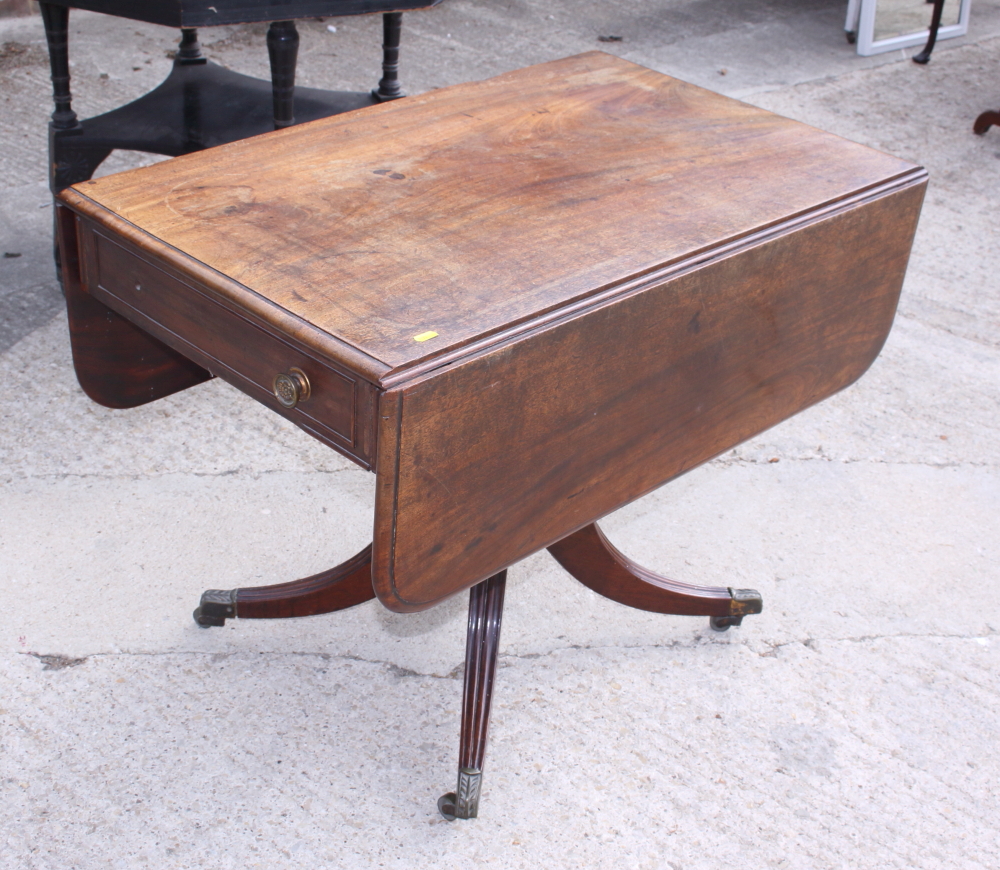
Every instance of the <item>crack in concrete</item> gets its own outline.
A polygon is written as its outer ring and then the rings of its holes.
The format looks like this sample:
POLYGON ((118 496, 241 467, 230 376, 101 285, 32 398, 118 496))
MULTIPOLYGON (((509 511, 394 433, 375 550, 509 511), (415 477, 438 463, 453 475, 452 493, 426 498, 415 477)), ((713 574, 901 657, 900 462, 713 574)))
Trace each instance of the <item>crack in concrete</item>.
MULTIPOLYGON (((966 468, 1000 470, 1000 464, 984 461, 943 461, 915 460, 909 461, 867 457, 836 458, 823 455, 778 457, 778 462, 807 462, 822 461, 830 463, 839 463, 844 465, 866 463, 877 465, 884 465, 906 467, 953 468, 966 468)), ((726 466, 733 465, 760 465, 777 464, 773 458, 737 457, 727 457, 723 456, 711 461, 708 465, 726 466)))
MULTIPOLYGON (((117 481, 135 482, 173 477, 214 478, 242 475, 242 469, 228 469, 223 471, 213 472, 171 471, 120 475, 83 472, 57 472, 32 475, 0 477, 0 485, 12 485, 29 481, 97 480, 106 482, 117 481)), ((1000 463, 967 460, 941 461, 918 460, 906 461, 869 457, 836 458, 820 455, 811 456, 779 457, 779 462, 792 463, 804 463, 820 461, 848 465, 863 463, 904 468, 921 467, 942 469, 953 468, 1000 471, 1000 463)), ((339 469, 319 470, 308 469, 299 470, 269 469, 245 474, 248 479, 255 480, 268 476, 283 474, 298 475, 313 478, 365 470, 354 466, 347 466, 339 469)), ((706 465, 727 467, 778 464, 770 458, 738 457, 724 457, 717 458, 706 465)))
POLYGON ((372 660, 351 654, 331 655, 331 657, 381 666, 387 669, 390 675, 400 679, 414 677, 447 680, 455 680, 462 676, 464 669, 464 663, 460 664, 446 674, 429 673, 421 672, 411 669, 402 667, 394 663, 384 660, 372 660))
MULTIPOLYGON (((800 645, 815 650, 817 642, 838 643, 861 643, 880 640, 916 639, 921 640, 957 640, 978 641, 995 636, 1000 632, 988 626, 986 634, 965 635, 957 634, 923 634, 915 633, 881 634, 841 637, 810 637, 775 643, 768 641, 756 641, 768 647, 767 651, 756 654, 760 657, 776 657, 777 651, 787 646, 800 645)), ((741 640, 741 644, 750 648, 754 642, 752 639, 741 640)))
POLYGON ((932 639, 955 640, 968 640, 977 641, 981 639, 996 636, 1000 631, 988 626, 985 634, 951 634, 917 633, 881 634, 841 637, 813 638, 809 640, 818 640, 832 642, 864 642, 873 640, 894 639, 932 639))
POLYGON ((213 472, 185 471, 172 471, 122 474, 118 475, 95 472, 57 472, 20 476, 12 476, 0 478, 3 483, 10 484, 21 481, 29 481, 45 480, 58 481, 71 479, 113 481, 140 481, 173 477, 216 478, 243 474, 250 479, 255 479, 282 474, 299 475, 312 477, 341 474, 346 472, 365 471, 359 467, 352 465, 343 468, 323 470, 309 468, 300 470, 272 469, 249 472, 239 468, 213 472))
MULTIPOLYGON (((979 336, 959 331, 942 323, 932 321, 911 312, 897 311, 897 317, 918 323, 929 329, 939 331, 961 340, 973 343, 993 351, 1000 349, 1000 344, 979 336)), ((940 306, 946 311, 959 314, 974 320, 977 316, 972 313, 948 306, 940 306)), ((931 304, 940 305, 932 300, 926 299, 926 297, 918 297, 931 304)))
MULTIPOLYGON (((423 672, 404 667, 388 660, 367 658, 351 653, 334 653, 303 651, 240 651, 234 652, 173 650, 158 652, 98 652, 75 658, 62 654, 42 654, 31 651, 14 654, 33 657, 45 663, 43 670, 57 670, 82 664, 93 658, 189 656, 211 657, 214 662, 237 657, 268 655, 273 657, 316 658, 326 661, 338 659, 383 667, 393 676, 401 679, 415 677, 444 680, 457 680, 463 675, 464 661, 447 673, 423 672)), ((986 634, 967 635, 951 634, 920 634, 914 633, 852 636, 848 637, 811 637, 774 642, 752 638, 744 638, 729 646, 744 647, 759 657, 774 658, 779 650, 785 647, 800 645, 818 652, 816 642, 839 643, 861 643, 879 640, 917 639, 922 640, 955 640, 976 641, 997 636, 1000 632, 989 627, 986 634), (761 643, 768 648, 761 653, 753 648, 761 643)), ((714 641, 702 634, 688 641, 676 640, 659 644, 617 645, 599 644, 570 644, 542 652, 520 653, 499 653, 499 667, 510 667, 503 662, 549 658, 567 651, 611 651, 696 649, 714 641)))
POLYGON ((87 657, 82 657, 76 658, 60 654, 42 654, 29 652, 28 655, 33 656, 43 663, 43 670, 59 670, 80 665, 87 661, 87 657))

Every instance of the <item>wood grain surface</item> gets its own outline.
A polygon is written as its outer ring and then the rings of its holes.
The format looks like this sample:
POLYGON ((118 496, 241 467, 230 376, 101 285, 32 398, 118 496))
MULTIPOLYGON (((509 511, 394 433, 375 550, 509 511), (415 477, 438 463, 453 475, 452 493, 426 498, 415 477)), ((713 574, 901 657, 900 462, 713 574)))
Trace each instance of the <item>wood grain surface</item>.
MULTIPOLYGON (((201 374, 201 381, 212 375, 224 379, 365 468, 372 469, 374 462, 376 388, 349 369, 335 366, 301 347, 294 335, 278 331, 254 315, 232 305, 166 261, 160 261, 122 236, 112 236, 83 219, 78 229, 81 266, 88 291, 72 301, 70 324, 73 335, 81 331, 80 304, 99 306, 108 324, 120 324, 115 335, 100 341, 103 332, 90 339, 91 356, 103 360, 109 377, 135 377, 135 372, 148 369, 157 347, 201 374), (310 395, 292 408, 283 407, 272 392, 275 377, 294 368, 304 372, 310 384, 310 395), (126 342, 124 326, 146 342, 137 346, 138 337, 126 342)), ((170 379, 178 376, 171 370, 158 375, 157 385, 174 386, 170 379)))
POLYGON ((484 579, 850 384, 872 363, 890 329, 926 184, 926 172, 908 163, 601 53, 595 52, 354 112, 78 185, 61 200, 171 278, 162 293, 200 292, 225 314, 204 329, 171 300, 144 305, 127 283, 101 297, 161 339, 199 363, 275 406, 259 385, 245 322, 357 381, 371 401, 356 410, 356 430, 378 430, 352 458, 378 464, 371 580, 381 601, 393 611, 420 610, 484 579))
POLYGON ((208 371, 161 342, 93 297, 88 289, 88 280, 83 271, 77 218, 70 209, 56 204, 56 228, 61 257, 61 273, 69 317, 70 337, 74 368, 79 384, 90 399, 104 406, 119 409, 136 407, 206 381, 213 377, 208 371))
POLYGON ((377 595, 388 608, 400 611, 423 609, 548 545, 852 383, 874 361, 891 327, 926 182, 919 175, 914 181, 665 280, 661 280, 385 393, 381 402, 375 532, 372 573, 377 595))
POLYGON ((601 53, 590 53, 341 115, 78 185, 77 209, 93 214, 106 208, 167 246, 231 279, 229 289, 238 303, 253 295, 271 302, 276 315, 289 313, 385 365, 390 375, 625 281, 913 170, 898 159, 601 53))
POLYGON ((734 597, 729 587, 698 586, 673 580, 640 566, 615 548, 596 524, 589 524, 548 547, 550 553, 568 573, 595 592, 630 607, 658 613, 727 617, 733 614, 734 597))

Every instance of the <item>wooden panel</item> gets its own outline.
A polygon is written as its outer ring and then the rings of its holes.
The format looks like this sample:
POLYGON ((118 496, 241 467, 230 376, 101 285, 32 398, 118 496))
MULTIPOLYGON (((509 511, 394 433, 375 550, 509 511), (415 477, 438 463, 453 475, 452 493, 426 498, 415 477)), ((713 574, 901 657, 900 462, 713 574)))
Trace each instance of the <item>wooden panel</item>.
POLYGON ((346 372, 340 371, 281 338, 272 335, 241 312, 226 307, 174 272, 150 261, 90 227, 84 234, 89 293, 173 348, 283 414, 298 425, 369 468, 373 458, 373 419, 374 387, 346 372), (273 377, 296 366, 308 375, 312 388, 310 397, 291 410, 281 407, 272 394, 273 377))
POLYGON ((212 378, 209 372, 139 328, 91 296, 84 287, 77 218, 70 209, 56 204, 56 221, 74 369, 81 387, 92 400, 107 407, 119 409, 136 407, 198 384, 212 378))
POLYGON ((854 382, 875 359, 891 326, 926 182, 920 175, 912 184, 663 280, 655 281, 565 320, 385 393, 380 420, 373 583, 380 600, 393 611, 419 610, 479 581, 854 382))
POLYGON ((234 281, 232 293, 244 287, 387 366, 399 370, 585 297, 912 171, 901 160, 598 52, 594 52, 341 115, 78 185, 78 209, 94 215, 100 205, 234 281), (422 343, 413 338, 429 331, 439 335, 422 343))

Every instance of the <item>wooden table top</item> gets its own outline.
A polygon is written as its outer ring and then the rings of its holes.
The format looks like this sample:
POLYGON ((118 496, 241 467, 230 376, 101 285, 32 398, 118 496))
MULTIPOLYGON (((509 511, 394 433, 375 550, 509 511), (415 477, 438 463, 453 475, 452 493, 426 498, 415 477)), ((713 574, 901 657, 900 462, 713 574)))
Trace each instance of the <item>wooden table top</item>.
MULTIPOLYGON (((598 52, 594 52, 290 128, 76 186, 59 194, 76 229, 65 255, 67 287, 114 310, 185 358, 234 383, 365 466, 377 474, 371 574, 377 597, 394 611, 420 610, 513 564, 852 383, 874 361, 891 326, 926 184, 926 171, 892 157, 598 52), (311 385, 301 407, 280 406, 268 389, 277 372, 297 372, 311 385)), ((74 328, 79 343, 114 320, 99 310, 74 328)), ((148 340, 136 355, 163 356, 148 340)))
POLYGON ((115 213, 158 242, 162 256, 199 261, 224 277, 235 302, 271 306, 311 324, 355 355, 362 354, 383 382, 501 332, 668 264, 680 262, 914 170, 907 162, 599 52, 593 52, 337 116, 77 185, 69 201, 84 213, 115 213))

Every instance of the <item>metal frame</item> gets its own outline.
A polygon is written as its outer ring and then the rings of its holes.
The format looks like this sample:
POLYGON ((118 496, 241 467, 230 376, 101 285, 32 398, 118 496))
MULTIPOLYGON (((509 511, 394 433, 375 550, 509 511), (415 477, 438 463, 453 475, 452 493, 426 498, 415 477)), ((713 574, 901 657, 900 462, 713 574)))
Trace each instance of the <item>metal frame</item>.
MULTIPOLYGON (((860 6, 857 23, 857 53, 862 56, 869 56, 894 50, 926 44, 929 36, 929 29, 880 40, 874 40, 875 17, 878 0, 850 0, 848 10, 848 20, 844 27, 850 31, 852 14, 859 4, 860 6)), ((971 0, 946 0, 946 2, 960 2, 958 23, 941 27, 938 32, 937 39, 945 39, 965 35, 968 29, 971 0)))

